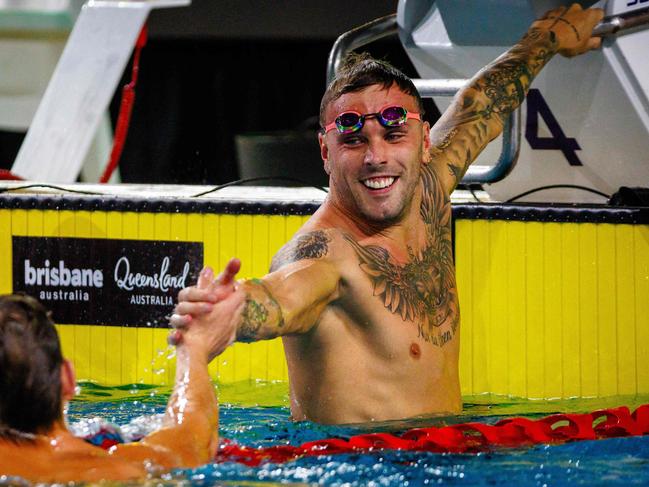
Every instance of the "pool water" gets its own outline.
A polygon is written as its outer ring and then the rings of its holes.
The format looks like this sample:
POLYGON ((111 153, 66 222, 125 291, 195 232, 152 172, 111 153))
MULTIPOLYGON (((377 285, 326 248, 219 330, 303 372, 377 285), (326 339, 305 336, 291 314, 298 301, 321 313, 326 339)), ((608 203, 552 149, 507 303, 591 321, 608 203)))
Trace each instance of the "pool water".
MULTIPOLYGON (((632 437, 507 449, 496 449, 478 454, 438 454, 421 452, 383 451, 366 454, 350 454, 303 458, 282 464, 267 463, 255 468, 232 462, 209 464, 195 469, 177 470, 160 480, 170 484, 197 485, 280 485, 293 484, 363 486, 442 485, 528 485, 535 486, 588 485, 649 485, 649 437, 632 437)), ((505 417, 522 416, 534 419, 558 412, 583 413, 598 409, 626 405, 632 410, 640 404, 649 403, 649 395, 600 399, 533 401, 490 396, 465 397, 464 412, 456 417, 439 417, 351 426, 324 426, 306 422, 294 423, 289 420, 287 384, 283 383, 245 383, 218 387, 221 405, 220 434, 224 437, 246 446, 298 445, 305 442, 330 437, 346 437, 362 433, 381 431, 397 433, 415 427, 437 426, 474 421, 493 423, 505 417)), ((78 398, 69 405, 68 421, 72 430, 82 434, 90 418, 99 417, 119 425, 127 435, 142 435, 157 425, 171 390, 141 385, 131 385, 109 388, 83 382, 78 398)))

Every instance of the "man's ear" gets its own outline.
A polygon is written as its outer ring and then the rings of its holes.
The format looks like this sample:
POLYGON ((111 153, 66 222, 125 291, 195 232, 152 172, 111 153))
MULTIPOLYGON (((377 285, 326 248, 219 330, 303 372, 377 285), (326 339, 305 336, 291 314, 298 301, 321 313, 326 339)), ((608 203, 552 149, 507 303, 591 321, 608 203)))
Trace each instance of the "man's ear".
POLYGON ((430 132, 431 130, 429 122, 423 122, 422 127, 423 144, 423 148, 422 163, 426 164, 430 162, 431 158, 431 147, 430 132))
POLYGON ((64 401, 68 401, 72 399, 76 394, 76 377, 74 367, 72 363, 68 360, 64 358, 61 368, 61 381, 62 397, 64 401))
POLYGON ((331 170, 329 160, 327 143, 326 142, 326 135, 319 131, 318 136, 318 140, 320 148, 321 157, 323 161, 324 167, 325 172, 329 175, 331 174, 331 170))

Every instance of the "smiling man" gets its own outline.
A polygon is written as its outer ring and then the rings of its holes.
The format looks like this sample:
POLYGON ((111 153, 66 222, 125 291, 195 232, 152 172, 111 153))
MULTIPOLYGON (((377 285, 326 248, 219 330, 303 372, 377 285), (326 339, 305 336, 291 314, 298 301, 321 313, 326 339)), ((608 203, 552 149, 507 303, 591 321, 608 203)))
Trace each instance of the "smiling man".
POLYGON ((582 10, 577 4, 548 12, 545 17, 535 22, 519 43, 475 76, 456 96, 451 106, 432 129, 422 119, 422 102, 411 80, 388 64, 363 56, 351 57, 328 88, 321 103, 319 143, 325 170, 330 176, 330 192, 325 202, 288 244, 274 257, 270 273, 260 280, 232 281, 240 264, 233 260, 216 281, 210 269, 204 269, 200 285, 181 291, 172 324, 177 328, 173 339, 182 340, 182 334, 205 322, 229 330, 223 348, 235 341, 247 342, 282 336, 288 365, 293 419, 331 423, 365 422, 439 413, 457 413, 461 408, 458 368, 460 321, 452 248, 450 195, 471 163, 490 141, 500 134, 507 116, 521 103, 535 75, 557 52, 569 57, 599 46, 600 39, 591 37, 592 29, 603 16, 601 9, 582 10), (234 312, 228 301, 242 298, 242 304, 234 312))

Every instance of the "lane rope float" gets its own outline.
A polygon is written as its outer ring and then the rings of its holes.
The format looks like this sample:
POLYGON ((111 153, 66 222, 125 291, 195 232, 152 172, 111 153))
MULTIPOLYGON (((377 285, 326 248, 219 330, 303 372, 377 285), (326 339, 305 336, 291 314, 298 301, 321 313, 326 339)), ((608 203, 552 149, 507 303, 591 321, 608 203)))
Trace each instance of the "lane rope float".
MULTIPOLYGON (((222 440, 215 459, 218 462, 235 462, 255 466, 265 463, 283 463, 304 457, 352 453, 368 453, 385 450, 417 451, 439 453, 477 453, 496 447, 518 447, 539 444, 557 444, 575 441, 591 440, 607 438, 649 435, 649 403, 638 407, 633 413, 625 406, 580 414, 555 414, 536 420, 520 417, 503 419, 492 425, 474 422, 465 423, 442 427, 414 428, 401 434, 381 433, 360 434, 346 438, 332 438, 308 442, 298 446, 282 445, 255 448, 238 444, 230 440, 222 440)), ((124 441, 114 425, 107 424, 83 439, 95 445, 107 448, 124 441)))

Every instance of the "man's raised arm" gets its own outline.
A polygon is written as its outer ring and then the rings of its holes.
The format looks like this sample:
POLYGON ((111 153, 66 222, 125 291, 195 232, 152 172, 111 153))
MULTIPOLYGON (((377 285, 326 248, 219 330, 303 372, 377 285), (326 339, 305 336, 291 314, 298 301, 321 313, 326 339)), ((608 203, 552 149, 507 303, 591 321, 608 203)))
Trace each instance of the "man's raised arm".
POLYGON ((430 168, 434 170, 446 193, 450 194, 465 174, 469 166, 487 144, 501 133, 508 116, 522 103, 534 78, 556 53, 571 57, 599 47, 602 39, 592 36, 593 27, 603 18, 603 11, 599 9, 583 10, 577 3, 569 7, 561 7, 550 11, 542 18, 534 22, 521 40, 508 51, 477 73, 455 97, 451 105, 431 130, 430 168))
POLYGON ((187 288, 179 293, 179 301, 171 321, 180 334, 173 340, 180 339, 184 329, 190 329, 198 323, 205 323, 228 330, 221 335, 228 338, 221 343, 212 347, 217 355, 235 341, 250 342, 274 338, 280 336, 307 332, 317 323, 324 308, 337 297, 340 274, 330 254, 330 248, 334 239, 328 231, 313 231, 296 236, 275 257, 269 274, 260 279, 243 280, 235 283, 233 269, 239 270, 238 260, 232 259, 221 275, 214 280, 209 267, 202 272, 197 286, 187 288), (235 308, 226 306, 231 299, 239 299, 243 303, 235 308))

